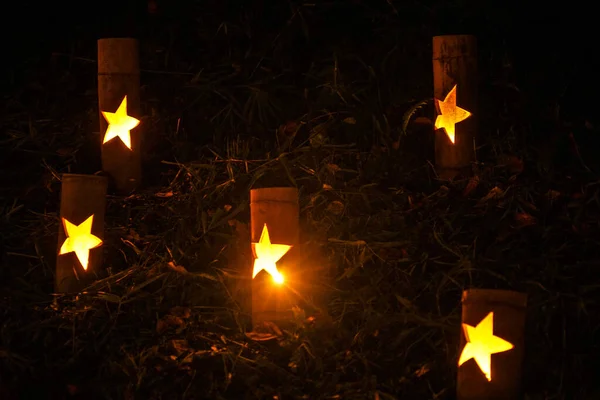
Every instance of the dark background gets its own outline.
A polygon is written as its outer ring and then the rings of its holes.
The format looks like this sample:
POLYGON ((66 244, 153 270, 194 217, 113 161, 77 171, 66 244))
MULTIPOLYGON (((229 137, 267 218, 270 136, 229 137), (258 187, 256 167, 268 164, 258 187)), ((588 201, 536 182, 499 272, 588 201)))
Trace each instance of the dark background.
MULTIPOLYGON (((481 52, 485 54, 485 48, 495 48, 506 52, 519 88, 531 94, 554 101, 559 100, 564 112, 570 115, 590 114, 594 108, 590 101, 595 99, 598 87, 597 38, 595 14, 591 2, 541 2, 465 0, 421 2, 417 1, 349 0, 345 1, 315 1, 318 7, 331 9, 329 15, 315 22, 333 41, 346 38, 356 41, 368 41, 376 25, 367 20, 367 12, 361 15, 360 9, 387 9, 397 23, 397 34, 405 40, 419 41, 426 37, 441 34, 467 33, 477 35, 481 52), (420 37, 414 37, 414 26, 420 26, 420 37)), ((173 25, 183 35, 189 30, 206 23, 203 17, 215 22, 224 17, 232 19, 244 14, 250 14, 259 21, 265 32, 278 31, 284 26, 291 7, 302 3, 283 0, 129 1, 112 1, 87 2, 19 1, 4 6, 2 13, 3 49, 2 68, 9 71, 22 71, 24 66, 46 59, 55 52, 71 53, 74 46, 95 50, 95 40, 100 37, 121 36, 147 37, 155 34, 158 29, 173 25)), ((319 48, 323 43, 302 44, 312 49, 319 48)), ((193 45, 195 38, 189 34, 189 44, 193 45)))

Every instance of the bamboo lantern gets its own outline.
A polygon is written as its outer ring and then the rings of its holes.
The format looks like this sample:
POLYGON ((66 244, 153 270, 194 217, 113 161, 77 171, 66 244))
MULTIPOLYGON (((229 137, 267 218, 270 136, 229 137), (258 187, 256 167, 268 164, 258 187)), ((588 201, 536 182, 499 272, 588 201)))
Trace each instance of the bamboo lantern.
POLYGON ((139 125, 141 112, 140 101, 140 77, 138 40, 129 38, 108 38, 98 40, 98 90, 100 131, 102 138, 101 152, 103 170, 110 176, 117 191, 123 193, 128 193, 137 188, 141 182, 141 130, 139 125))
POLYGON ((102 265, 102 245, 104 237, 104 219, 108 181, 106 177, 94 175, 63 174, 61 187, 60 222, 58 237, 58 254, 56 263, 55 292, 61 293, 77 292, 91 282, 92 278, 102 265))
POLYGON ((521 367, 524 350, 524 340, 527 294, 503 290, 471 289, 463 292, 462 299, 462 321, 461 350, 458 363, 457 390, 457 400, 513 400, 520 399, 521 367))
POLYGON ((299 218, 298 189, 289 187, 268 188, 254 189, 250 191, 251 238, 254 260, 252 279, 252 323, 254 329, 264 321, 277 322, 290 321, 292 314, 293 299, 289 289, 296 277, 295 265, 290 257, 286 257, 299 242, 299 218), (287 261, 280 262, 283 259, 287 261))
POLYGON ((433 69, 434 97, 436 106, 435 133, 435 160, 439 175, 444 178, 452 178, 462 170, 467 170, 475 159, 475 140, 477 129, 477 87, 478 83, 477 70, 477 46, 475 37, 468 35, 433 36, 433 69))

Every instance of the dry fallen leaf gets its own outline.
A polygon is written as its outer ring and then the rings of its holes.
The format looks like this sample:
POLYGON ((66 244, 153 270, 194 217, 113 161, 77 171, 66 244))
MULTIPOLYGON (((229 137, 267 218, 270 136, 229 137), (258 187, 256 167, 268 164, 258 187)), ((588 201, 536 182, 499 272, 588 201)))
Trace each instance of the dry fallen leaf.
POLYGON ((333 174, 340 171, 341 169, 338 165, 334 164, 327 164, 327 169, 333 174))
POLYGON ((279 337, 271 333, 251 332, 246 332, 246 336, 250 339, 254 341, 266 341, 273 340, 278 338, 279 337))
POLYGON ((176 327, 176 328, 186 325, 182 318, 177 317, 172 315, 167 315, 157 321, 156 329, 157 333, 161 334, 165 331, 170 327, 176 327))
POLYGON ((553 190, 549 190, 547 193, 548 198, 552 201, 558 199, 560 196, 561 195, 560 192, 553 190))
POLYGON ((281 136, 291 136, 295 135, 298 131, 301 125, 299 124, 295 121, 287 121, 286 123, 279 126, 278 130, 278 134, 281 136))
POLYGON ((534 217, 529 214, 525 212, 520 212, 515 214, 515 219, 517 223, 518 227, 523 227, 533 225, 537 222, 536 221, 535 217, 534 217))
POLYGON ((130 228, 129 231, 129 235, 128 233, 127 238, 138 241, 142 239, 141 238, 139 234, 133 229, 130 228))
POLYGON ((444 185, 442 185, 434 194, 441 198, 446 198, 450 191, 450 189, 448 186, 444 185))
POLYGON ((518 200, 521 205, 525 208, 532 211, 536 211, 538 210, 536 206, 532 203, 527 201, 522 198, 519 197, 518 200))
POLYGON ((178 355, 179 355, 190 350, 189 344, 187 340, 183 339, 174 339, 169 342, 169 343, 172 350, 178 355))
POLYGON ((477 176, 471 177, 469 181, 463 192, 463 196, 467 196, 474 190, 478 187, 480 180, 479 176, 475 175, 477 176))
POLYGON ((275 323, 268 321, 263 321, 254 328, 257 329, 253 332, 246 332, 246 336, 250 339, 256 341, 267 341, 275 339, 283 338, 283 333, 279 327, 275 323))
POLYGON ((417 117, 412 121, 412 125, 418 125, 429 126, 433 126, 433 122, 430 118, 424 117, 417 117))
POLYGON ((493 199, 497 200, 503 197, 505 193, 506 192, 498 187, 495 187, 489 191, 487 195, 480 199, 477 205, 477 206, 481 206, 486 202, 493 199))
POLYGON ((188 272, 185 267, 176 265, 174 262, 171 261, 167 264, 169 268, 175 271, 183 274, 187 274, 188 272))
POLYGON ((339 215, 343 213, 344 209, 344 204, 341 202, 336 200, 330 203, 327 208, 328 209, 326 210, 335 215, 339 215))
POLYGON ((429 366, 427 364, 423 364, 419 369, 414 372, 414 375, 417 377, 421 377, 429 372, 430 370, 429 366))
POLYGON ((191 316, 191 312, 190 308, 181 306, 175 306, 177 307, 173 307, 170 311, 170 314, 177 317, 183 318, 185 319, 190 317, 191 316))
POLYGON ((504 154, 506 155, 501 155, 498 159, 498 165, 507 168, 509 172, 514 173, 512 174, 517 174, 522 172, 524 168, 524 164, 522 160, 518 157, 513 155, 508 155, 504 154))
POLYGON ((62 148, 57 150, 57 154, 60 156, 64 157, 69 156, 74 154, 74 150, 70 148, 62 148))
POLYGON ((410 194, 407 198, 409 205, 410 209, 414 209, 413 210, 423 206, 426 200, 427 199, 420 200, 422 201, 417 201, 413 200, 413 196, 411 195, 410 194))

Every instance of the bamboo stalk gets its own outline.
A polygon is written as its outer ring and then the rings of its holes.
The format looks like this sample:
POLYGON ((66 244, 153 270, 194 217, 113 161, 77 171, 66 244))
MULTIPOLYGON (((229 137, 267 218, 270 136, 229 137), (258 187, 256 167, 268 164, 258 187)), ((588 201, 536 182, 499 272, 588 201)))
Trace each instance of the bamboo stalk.
MULTIPOLYGON (((298 189, 280 187, 272 188, 253 189, 250 193, 251 228, 251 243, 258 243, 266 226, 271 244, 281 244, 295 247, 299 242, 299 220, 298 189)), ((264 270, 258 273, 252 280, 252 324, 254 329, 265 321, 280 322, 290 321, 292 314, 293 298, 287 285, 291 276, 294 281, 294 263, 289 261, 284 263, 278 263, 277 267, 286 280, 283 284, 275 284, 273 276, 264 270)), ((257 258, 257 254, 253 247, 253 255, 257 258)))
POLYGON ((452 178, 459 173, 469 173, 471 165, 476 159, 474 141, 476 137, 478 116, 478 106, 477 46, 476 37, 468 35, 450 35, 446 36, 434 36, 433 41, 433 70, 434 96, 437 109, 435 143, 435 160, 439 175, 443 178, 452 178), (443 123, 453 119, 451 110, 452 103, 459 107, 456 122, 447 127, 442 129, 443 123), (455 104, 447 95, 455 93, 455 104), (467 115, 460 112, 461 108, 471 115, 462 120, 467 115), (445 117, 440 118, 445 108, 445 117))
POLYGON ((80 226, 93 215, 90 234, 102 241, 104 240, 104 221, 108 181, 106 177, 94 175, 63 174, 61 188, 60 218, 61 222, 59 227, 55 283, 55 292, 60 293, 77 292, 93 280, 97 271, 101 268, 103 252, 101 244, 90 249, 87 266, 83 265, 77 253, 69 250, 69 244, 65 245, 66 240, 75 240, 74 232, 68 233, 68 224, 80 226))
MULTIPOLYGON (((503 290, 472 289, 463 291, 462 300, 461 356, 466 355, 464 362, 458 367, 457 380, 457 400, 515 400, 520 398, 521 368, 524 351, 524 343, 527 295, 519 292, 503 290), (493 335, 513 346, 506 346, 498 352, 491 355, 490 376, 486 377, 484 371, 473 358, 469 359, 468 351, 464 351, 467 341, 465 325, 476 327, 486 318, 490 318, 492 323, 493 335)), ((476 337, 472 334, 469 341, 476 341, 476 337)))
POLYGON ((129 131, 130 149, 120 137, 115 137, 104 143, 109 124, 104 113, 116 113, 126 97, 126 114, 139 120, 141 116, 139 55, 138 40, 129 38, 107 38, 98 40, 98 87, 99 113, 103 170, 109 175, 115 188, 118 192, 127 193, 136 189, 141 183, 142 174, 141 157, 141 140, 142 130, 140 124, 129 131))

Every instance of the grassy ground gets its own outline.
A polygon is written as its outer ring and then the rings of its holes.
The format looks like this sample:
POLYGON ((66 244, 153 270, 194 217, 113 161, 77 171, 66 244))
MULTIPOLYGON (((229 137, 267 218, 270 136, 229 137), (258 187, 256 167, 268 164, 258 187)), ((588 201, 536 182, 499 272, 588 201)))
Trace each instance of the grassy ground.
POLYGON ((460 295, 465 287, 509 288, 529 293, 524 389, 528 399, 592 399, 600 396, 597 382, 599 329, 598 293, 600 248, 598 169, 590 151, 594 131, 590 122, 556 120, 511 91, 512 80, 499 65, 505 50, 490 36, 481 44, 483 84, 480 161, 474 168, 474 179, 440 182, 431 164, 432 136, 418 122, 431 115, 430 42, 433 30, 410 20, 399 31, 396 18, 405 11, 384 2, 380 9, 366 8, 358 1, 343 7, 292 6, 269 14, 258 8, 245 12, 200 10, 195 25, 163 15, 144 27, 150 32, 142 36, 143 99, 145 134, 145 187, 129 197, 109 196, 106 219, 105 271, 96 283, 77 296, 52 296, 61 172, 93 173, 99 170, 94 41, 73 41, 71 51, 40 58, 14 74, 13 94, 3 99, 1 166, 0 398, 209 399, 453 399, 460 328, 460 295), (300 189, 301 222, 308 263, 319 276, 289 332, 272 329, 272 340, 258 341, 247 332, 249 275, 239 267, 239 256, 247 253, 249 187, 292 184, 300 189), (548 146, 538 137, 553 137, 548 146), (345 22, 330 22, 341 14, 345 22))

